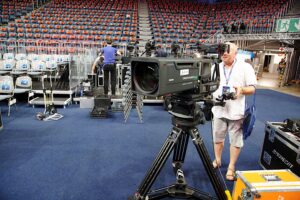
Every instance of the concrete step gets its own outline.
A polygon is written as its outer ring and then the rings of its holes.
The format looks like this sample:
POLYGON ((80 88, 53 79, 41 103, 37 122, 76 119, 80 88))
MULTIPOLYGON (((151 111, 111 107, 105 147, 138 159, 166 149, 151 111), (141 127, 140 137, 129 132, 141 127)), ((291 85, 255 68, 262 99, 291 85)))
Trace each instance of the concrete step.
POLYGON ((140 11, 138 13, 139 16, 145 16, 149 15, 148 11, 144 10, 140 11))
POLYGON ((147 26, 143 26, 139 25, 139 31, 143 31, 146 32, 144 31, 148 32, 151 31, 151 27, 149 25, 147 26))
POLYGON ((140 40, 140 44, 141 42, 143 47, 149 39, 152 39, 152 33, 150 28, 149 13, 148 5, 146 0, 140 0, 139 3, 138 11, 138 15, 139 19, 138 18, 139 26, 139 30, 140 40))
POLYGON ((140 35, 140 38, 138 38, 142 41, 146 41, 151 40, 153 36, 151 35, 140 35))
POLYGON ((149 35, 150 34, 151 35, 152 34, 151 30, 141 30, 140 28, 140 35, 149 35))
POLYGON ((139 19, 139 23, 142 24, 150 24, 149 20, 143 20, 139 19))
POLYGON ((150 30, 147 31, 141 30, 139 32, 140 35, 146 35, 147 36, 148 35, 152 35, 152 31, 150 30))
POLYGON ((152 39, 153 36, 150 34, 148 35, 140 35, 140 38, 138 39, 143 40, 148 41, 146 40, 152 39))
POLYGON ((149 13, 148 13, 141 11, 139 15, 140 18, 148 18, 149 17, 149 13))
POLYGON ((138 19, 139 23, 142 24, 150 24, 150 22, 147 18, 147 20, 143 19, 138 19))
POLYGON ((142 36, 141 35, 139 39, 140 43, 143 42, 141 43, 145 43, 149 40, 152 39, 152 36, 146 36, 148 37, 142 36))
POLYGON ((139 16, 139 19, 142 20, 149 20, 149 15, 147 16, 139 16))
POLYGON ((151 31, 151 29, 149 25, 147 26, 140 26, 139 24, 139 31, 142 32, 147 32, 151 31))
POLYGON ((146 31, 150 30, 150 24, 140 24, 139 22, 139 28, 143 30, 148 30, 146 31))
POLYGON ((140 36, 139 40, 140 39, 141 42, 142 40, 145 44, 148 40, 151 40, 153 36, 151 35, 147 36, 140 36))
POLYGON ((139 28, 139 33, 142 35, 144 35, 152 32, 151 29, 147 28, 149 29, 146 28, 144 29, 140 27, 139 28))
POLYGON ((153 37, 152 34, 147 34, 149 35, 140 35, 140 39, 147 40, 152 38, 153 37))

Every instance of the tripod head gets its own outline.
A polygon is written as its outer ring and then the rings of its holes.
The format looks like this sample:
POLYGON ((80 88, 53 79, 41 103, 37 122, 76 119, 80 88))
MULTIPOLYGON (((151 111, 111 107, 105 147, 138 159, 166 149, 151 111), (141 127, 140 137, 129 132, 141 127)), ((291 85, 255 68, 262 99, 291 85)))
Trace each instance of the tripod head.
POLYGON ((196 99, 198 99, 199 95, 179 93, 180 94, 175 94, 170 96, 168 100, 167 107, 168 112, 173 116, 173 125, 178 125, 191 126, 195 126, 199 124, 204 124, 206 120, 203 112, 200 106, 201 105, 196 104, 196 99))
POLYGON ((204 124, 207 121, 211 121, 211 110, 213 106, 225 106, 227 100, 233 100, 237 98, 234 92, 229 93, 225 93, 215 100, 213 100, 211 96, 202 97, 204 96, 199 94, 194 94, 190 92, 183 92, 179 93, 173 94, 165 99, 166 108, 171 115, 173 115, 173 121, 173 125, 176 125, 174 123, 179 124, 186 126, 195 126, 200 124, 204 124))

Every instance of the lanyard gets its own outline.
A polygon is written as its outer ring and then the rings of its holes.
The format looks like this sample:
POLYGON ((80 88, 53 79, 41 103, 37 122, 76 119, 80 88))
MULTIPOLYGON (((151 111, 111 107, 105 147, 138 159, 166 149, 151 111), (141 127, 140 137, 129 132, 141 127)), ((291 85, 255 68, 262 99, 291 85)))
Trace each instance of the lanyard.
POLYGON ((225 68, 225 63, 223 66, 223 70, 226 81, 226 85, 228 85, 232 71, 233 68, 235 63, 235 60, 234 63, 233 63, 229 72, 228 77, 227 76, 225 68))

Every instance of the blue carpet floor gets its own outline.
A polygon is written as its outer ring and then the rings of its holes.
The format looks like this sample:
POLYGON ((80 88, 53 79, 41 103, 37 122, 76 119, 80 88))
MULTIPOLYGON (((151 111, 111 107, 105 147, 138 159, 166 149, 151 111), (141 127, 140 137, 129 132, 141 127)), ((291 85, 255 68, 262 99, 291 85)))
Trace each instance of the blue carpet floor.
MULTIPOLYGON (((26 105, 19 105, 16 109, 12 108, 11 117, 7 117, 7 106, 1 105, 4 127, 0 134, 0 200, 96 200, 118 200, 125 199, 134 193, 145 175, 155 157, 172 128, 170 115, 160 106, 144 106, 143 113, 144 123, 140 123, 135 110, 133 110, 127 123, 123 122, 123 113, 110 113, 109 119, 91 119, 89 115, 90 109, 80 109, 78 105, 72 105, 64 109, 58 109, 59 113, 63 114, 64 118, 58 121, 44 122, 36 120, 35 114, 44 108, 33 108, 26 105)), ((257 120, 253 135, 245 141, 245 146, 242 151, 237 166, 237 170, 250 170, 261 169, 259 161, 264 135, 265 121, 282 121, 287 118, 300 118, 300 98, 295 97, 269 90, 257 90, 257 120)), ((184 169, 188 184, 200 190, 214 195, 214 191, 200 159, 191 141, 187 153, 184 169)), ((171 166, 171 160, 168 160, 153 187, 158 188, 172 184, 175 179, 171 166)), ((198 127, 203 139, 211 157, 213 154, 210 122, 198 127)), ((225 175, 229 157, 228 144, 227 140, 222 161, 221 174, 225 175)), ((231 191, 233 187, 232 182, 225 182, 231 191)))

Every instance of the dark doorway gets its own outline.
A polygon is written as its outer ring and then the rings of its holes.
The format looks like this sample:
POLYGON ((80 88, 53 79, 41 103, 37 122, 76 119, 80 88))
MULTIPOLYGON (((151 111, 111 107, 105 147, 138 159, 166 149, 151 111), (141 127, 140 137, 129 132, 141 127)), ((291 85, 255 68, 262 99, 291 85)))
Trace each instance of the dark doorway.
POLYGON ((264 63, 263 67, 263 71, 265 72, 269 72, 269 66, 271 59, 271 55, 265 55, 264 63))

